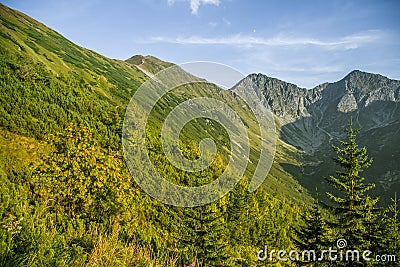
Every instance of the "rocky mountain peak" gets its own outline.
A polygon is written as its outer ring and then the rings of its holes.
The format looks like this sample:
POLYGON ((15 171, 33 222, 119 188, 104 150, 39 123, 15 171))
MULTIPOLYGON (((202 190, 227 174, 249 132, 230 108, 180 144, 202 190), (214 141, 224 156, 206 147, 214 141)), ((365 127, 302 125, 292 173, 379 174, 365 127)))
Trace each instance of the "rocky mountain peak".
POLYGON ((392 80, 382 75, 364 72, 359 70, 354 70, 347 75, 340 81, 333 83, 324 83, 312 89, 307 89, 299 87, 297 85, 261 74, 250 74, 239 83, 246 83, 246 86, 250 86, 258 92, 262 92, 267 101, 267 105, 274 114, 288 121, 292 121, 301 117, 309 116, 309 106, 317 102, 322 106, 327 106, 334 103, 336 111, 346 113, 351 112, 361 108, 364 108, 376 101, 400 102, 400 81, 396 80, 392 80))
POLYGON ((320 93, 322 86, 313 90, 308 90, 304 88, 301 88, 294 84, 288 83, 278 79, 266 76, 266 75, 260 73, 258 74, 251 74, 249 75, 239 83, 246 86, 250 86, 257 92, 262 92, 267 102, 268 108, 275 114, 280 117, 284 117, 289 120, 293 120, 299 117, 308 115, 306 106, 316 101, 320 97, 320 93))
POLYGON ((360 108, 365 107, 376 101, 380 101, 399 102, 400 81, 396 80, 392 80, 384 76, 378 74, 374 74, 355 70, 348 74, 343 80, 345 88, 345 94, 342 99, 346 99, 343 101, 346 105, 350 105, 350 109, 354 110, 355 106, 354 101, 355 99, 356 103, 360 108))

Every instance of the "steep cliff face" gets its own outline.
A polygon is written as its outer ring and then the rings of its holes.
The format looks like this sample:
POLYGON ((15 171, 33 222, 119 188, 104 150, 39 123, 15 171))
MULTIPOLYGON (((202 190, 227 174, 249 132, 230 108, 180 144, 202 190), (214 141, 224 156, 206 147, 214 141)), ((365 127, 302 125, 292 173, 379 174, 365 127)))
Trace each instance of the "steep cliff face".
POLYGON ((344 78, 345 90, 348 95, 353 95, 353 98, 356 102, 357 106, 364 108, 376 101, 384 101, 399 102, 399 97, 400 81, 391 80, 381 75, 376 74, 372 74, 359 71, 354 71, 344 78))
POLYGON ((301 88, 293 84, 285 82, 275 78, 272 78, 262 74, 251 74, 242 81, 257 91, 262 91, 267 102, 267 104, 271 111, 277 116, 286 118, 288 120, 294 120, 300 117, 309 115, 306 107, 320 99, 323 86, 321 86, 312 90, 308 90, 304 88, 301 88))
POLYGON ((341 80, 333 83, 324 83, 312 89, 307 89, 261 74, 252 74, 245 78, 242 82, 263 93, 266 99, 266 105, 274 114, 281 125, 280 134, 281 139, 305 152, 304 167, 295 171, 294 175, 307 187, 314 190, 316 186, 326 186, 322 177, 334 174, 335 167, 331 159, 334 155, 330 146, 339 144, 338 140, 343 138, 343 129, 352 117, 354 126, 361 129, 359 140, 360 145, 368 147, 370 155, 375 158, 375 162, 368 172, 371 181, 377 183, 377 194, 387 194, 387 198, 391 196, 390 193, 400 189, 400 168, 397 163, 400 159, 400 107, 400 81, 390 79, 381 75, 368 73, 356 70, 351 72, 341 80))

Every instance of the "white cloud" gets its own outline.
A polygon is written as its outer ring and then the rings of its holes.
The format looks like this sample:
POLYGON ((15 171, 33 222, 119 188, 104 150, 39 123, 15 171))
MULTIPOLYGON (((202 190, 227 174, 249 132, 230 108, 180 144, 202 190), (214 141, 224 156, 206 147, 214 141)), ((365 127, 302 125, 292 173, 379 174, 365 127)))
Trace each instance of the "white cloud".
POLYGON ((219 0, 190 0, 190 6, 192 14, 196 15, 198 14, 198 10, 201 4, 209 4, 217 6, 219 6, 220 2, 219 0))
POLYGON ((343 50, 354 49, 364 44, 373 42, 383 38, 383 31, 374 30, 372 31, 363 32, 336 38, 337 39, 326 40, 304 37, 291 37, 280 34, 271 38, 266 38, 239 34, 222 37, 204 37, 196 36, 172 38, 160 37, 156 37, 152 38, 152 42, 163 42, 181 44, 206 45, 224 45, 250 48, 256 46, 313 46, 331 49, 339 49, 343 50))
MULTIPOLYGON (((219 6, 220 2, 220 0, 189 0, 190 3, 191 13, 197 16, 200 5, 210 4, 211 5, 219 6)), ((168 0, 168 5, 172 6, 175 2, 175 0, 168 0)))

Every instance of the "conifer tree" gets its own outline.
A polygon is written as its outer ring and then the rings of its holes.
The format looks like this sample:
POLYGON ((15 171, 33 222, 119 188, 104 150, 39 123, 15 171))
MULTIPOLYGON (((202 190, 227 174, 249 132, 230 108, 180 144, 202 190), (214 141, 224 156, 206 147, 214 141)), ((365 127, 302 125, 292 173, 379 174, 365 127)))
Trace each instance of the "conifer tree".
MULTIPOLYGON (((320 252, 327 249, 328 247, 332 246, 331 231, 323 214, 321 208, 319 201, 319 196, 317 191, 312 210, 304 217, 305 226, 299 229, 295 229, 294 244, 301 250, 299 251, 314 250, 316 253, 316 258, 313 263, 313 266, 329 266, 327 262, 330 260, 320 256, 320 252)), ((304 263, 301 258, 298 264, 309 264, 306 258, 304 263)))
POLYGON ((235 189, 231 192, 230 196, 230 200, 228 216, 227 220, 230 228, 230 241, 236 245, 249 245, 251 239, 250 234, 250 224, 249 226, 250 214, 251 196, 248 190, 248 182, 243 178, 237 185, 235 189))
POLYGON ((396 192, 392 200, 392 204, 388 207, 386 217, 385 219, 386 223, 386 227, 384 247, 383 253, 390 255, 394 255, 396 261, 388 262, 388 266, 396 266, 400 260, 400 229, 399 212, 399 208, 397 202, 398 202, 396 192))
POLYGON ((180 208, 176 209, 175 221, 173 226, 174 230, 174 236, 177 242, 176 243, 178 250, 183 253, 182 260, 183 266, 191 266, 190 264, 197 266, 226 266, 226 261, 228 257, 227 248, 228 244, 226 223, 225 222, 225 215, 221 203, 222 199, 217 202, 198 207, 190 208, 180 208))
MULTIPOLYGON (((337 155, 335 161, 341 169, 338 171, 336 176, 331 176, 326 180, 335 190, 331 192, 326 192, 327 196, 332 203, 328 206, 336 216, 336 220, 330 224, 336 229, 337 239, 342 238, 347 241, 347 245, 346 249, 352 249, 360 251, 368 250, 371 248, 373 236, 377 234, 371 232, 374 227, 370 227, 376 222, 375 206, 379 199, 368 196, 367 191, 375 187, 375 185, 365 183, 365 178, 361 176, 361 172, 371 165, 372 160, 367 154, 367 149, 364 147, 360 149, 356 141, 356 135, 359 130, 353 130, 351 119, 348 127, 345 131, 348 139, 340 141, 341 147, 334 146, 333 148, 337 155)), ((358 266, 356 265, 365 266, 366 262, 350 262, 344 263, 350 266, 358 266)))

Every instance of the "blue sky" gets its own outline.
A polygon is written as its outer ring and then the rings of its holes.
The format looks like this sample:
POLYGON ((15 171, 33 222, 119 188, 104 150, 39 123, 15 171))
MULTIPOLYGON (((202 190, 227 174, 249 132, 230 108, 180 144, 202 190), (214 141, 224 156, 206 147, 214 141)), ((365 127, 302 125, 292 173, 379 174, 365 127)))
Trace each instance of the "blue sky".
POLYGON ((152 55, 164 60, 179 63, 194 61, 211 61, 226 64, 237 69, 246 75, 250 73, 258 72, 309 88, 326 81, 337 81, 354 69, 377 73, 396 79, 400 79, 400 1, 310 1, 282 0, 276 1, 202 0, 148 0, 126 1, 118 0, 110 1, 88 0, 39 0, 35 1, 17 0, 1 2, 21 11, 42 22, 76 43, 111 58, 126 59, 135 54, 152 55))

